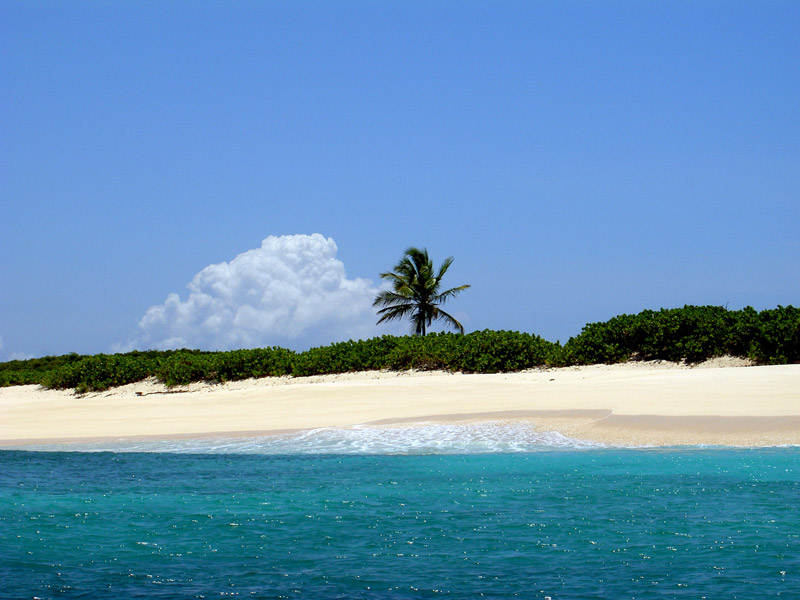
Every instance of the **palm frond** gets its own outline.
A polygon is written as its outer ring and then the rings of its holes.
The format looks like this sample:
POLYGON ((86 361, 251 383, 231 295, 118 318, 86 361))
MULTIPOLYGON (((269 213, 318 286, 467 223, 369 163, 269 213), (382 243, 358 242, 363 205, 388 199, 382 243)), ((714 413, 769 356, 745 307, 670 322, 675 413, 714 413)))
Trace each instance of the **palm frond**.
POLYGON ((409 294, 400 293, 389 291, 383 291, 376 296, 373 302, 373 307, 380 306, 390 306, 409 302, 413 296, 409 294))
POLYGON ((438 305, 453 297, 471 286, 465 285, 439 292, 442 279, 453 262, 453 257, 446 258, 436 271, 426 249, 409 247, 391 272, 380 273, 380 277, 390 283, 393 291, 382 291, 374 298, 373 307, 381 307, 377 313, 379 317, 378 323, 410 317, 413 331, 419 335, 425 335, 427 327, 435 320, 443 320, 463 333, 463 326, 449 314, 439 309, 438 305))
POLYGON ((377 323, 388 322, 405 318, 415 310, 415 306, 411 304, 405 305, 391 306, 380 310, 376 313, 380 316, 377 323))
POLYGON ((441 280, 455 259, 452 256, 445 259, 439 269, 437 276, 437 280, 441 280))
POLYGON ((453 297, 454 297, 462 291, 472 286, 468 284, 447 290, 436 295, 435 297, 431 299, 432 303, 436 304, 440 304, 453 297))
POLYGON ((464 328, 462 324, 451 315, 443 310, 437 307, 435 310, 436 314, 434 319, 439 320, 444 320, 460 332, 458 333, 464 333, 464 328))

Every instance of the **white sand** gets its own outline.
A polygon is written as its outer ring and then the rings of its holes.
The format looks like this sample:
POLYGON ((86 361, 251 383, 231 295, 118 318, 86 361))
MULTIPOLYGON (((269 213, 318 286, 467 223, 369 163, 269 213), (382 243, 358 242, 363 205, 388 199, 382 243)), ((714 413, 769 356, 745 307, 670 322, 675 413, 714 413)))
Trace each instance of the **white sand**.
POLYGON ((460 420, 526 420, 542 431, 557 431, 574 438, 624 444, 722 444, 748 446, 800 443, 800 365, 750 367, 732 359, 720 359, 692 369, 671 363, 633 363, 486 375, 440 373, 372 372, 304 378, 270 378, 217 385, 201 384, 170 390, 152 380, 79 397, 69 391, 44 390, 37 386, 0 387, 0 445, 61 441, 139 437, 195 437, 218 434, 231 435, 357 425, 460 420))

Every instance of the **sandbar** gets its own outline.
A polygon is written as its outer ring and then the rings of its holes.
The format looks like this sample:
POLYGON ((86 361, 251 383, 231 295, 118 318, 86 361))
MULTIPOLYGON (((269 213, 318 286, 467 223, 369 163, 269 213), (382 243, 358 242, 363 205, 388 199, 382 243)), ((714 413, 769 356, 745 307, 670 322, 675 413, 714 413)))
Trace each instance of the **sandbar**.
POLYGON ((718 359, 696 367, 664 362, 637 362, 493 374, 472 374, 433 372, 368 372, 300 378, 268 378, 218 384, 199 383, 170 390, 152 379, 101 392, 78 395, 71 391, 47 390, 35 385, 0 388, 0 446, 7 448, 33 444, 138 438, 181 438, 267 434, 321 428, 346 428, 355 426, 396 427, 406 424, 484 421, 527 422, 540 431, 555 431, 576 439, 626 446, 722 445, 756 447, 800 444, 800 365, 742 366, 742 361, 718 359))

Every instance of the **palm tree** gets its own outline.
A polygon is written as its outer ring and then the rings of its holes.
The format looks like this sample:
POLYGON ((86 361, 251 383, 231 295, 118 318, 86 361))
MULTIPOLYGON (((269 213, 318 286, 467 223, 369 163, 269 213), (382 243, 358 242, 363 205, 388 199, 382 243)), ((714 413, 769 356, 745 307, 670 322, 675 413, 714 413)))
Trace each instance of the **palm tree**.
POLYGON ((382 307, 377 313, 380 317, 377 323, 410 317, 415 335, 423 335, 434 320, 443 320, 463 334, 464 328, 455 318, 440 308, 439 305, 471 286, 463 285, 440 292, 441 280, 453 261, 453 257, 446 258, 436 273, 426 250, 413 247, 406 250, 403 257, 394 268, 393 272, 381 273, 380 278, 391 281, 393 290, 379 292, 373 303, 373 307, 382 307))

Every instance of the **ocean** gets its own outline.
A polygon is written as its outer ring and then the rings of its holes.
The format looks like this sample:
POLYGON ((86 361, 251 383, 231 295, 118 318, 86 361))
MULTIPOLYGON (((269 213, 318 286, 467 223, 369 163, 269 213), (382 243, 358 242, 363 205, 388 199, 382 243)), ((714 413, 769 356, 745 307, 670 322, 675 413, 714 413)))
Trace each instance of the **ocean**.
POLYGON ((324 430, 281 437, 109 443, 0 450, 0 598, 473 598, 590 599, 611 598, 800 598, 800 447, 754 449, 688 447, 623 449, 589 444, 499 423, 382 429, 324 430))

